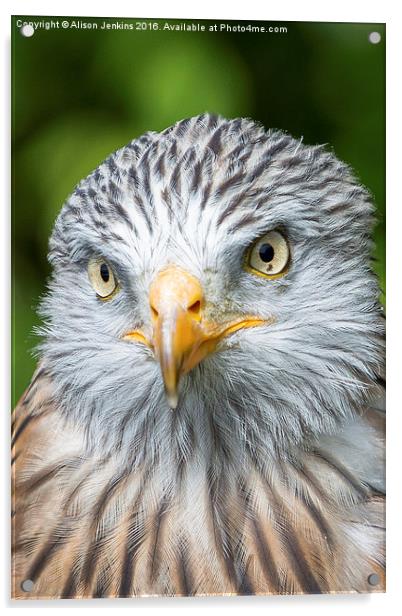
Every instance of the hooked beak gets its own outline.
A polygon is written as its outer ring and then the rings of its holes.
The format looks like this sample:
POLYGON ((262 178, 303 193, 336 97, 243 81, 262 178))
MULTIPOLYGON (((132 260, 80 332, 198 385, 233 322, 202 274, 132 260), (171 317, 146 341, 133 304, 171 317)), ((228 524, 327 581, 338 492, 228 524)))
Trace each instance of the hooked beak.
POLYGON ((159 361, 164 382, 167 398, 170 408, 175 409, 178 403, 178 389, 180 377, 191 370, 208 355, 213 352, 221 339, 240 329, 265 324, 269 321, 256 317, 248 317, 221 324, 205 322, 202 315, 205 302, 201 285, 198 279, 179 267, 172 265, 159 272, 151 285, 149 297, 153 329, 152 343, 148 342, 145 336, 138 330, 127 333, 122 339, 133 341, 142 342, 153 348, 156 357, 159 361))

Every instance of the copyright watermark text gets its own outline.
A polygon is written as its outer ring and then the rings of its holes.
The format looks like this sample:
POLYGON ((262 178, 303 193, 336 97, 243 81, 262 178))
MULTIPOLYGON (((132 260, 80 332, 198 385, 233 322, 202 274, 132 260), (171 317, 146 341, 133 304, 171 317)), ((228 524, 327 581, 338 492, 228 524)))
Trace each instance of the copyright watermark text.
POLYGON ((187 21, 121 20, 105 20, 89 21, 81 19, 55 19, 34 19, 29 21, 20 19, 15 20, 16 25, 19 29, 29 26, 33 31, 42 30, 55 30, 59 29, 70 30, 113 30, 146 31, 190 32, 212 32, 270 34, 287 34, 288 30, 286 26, 275 25, 266 23, 254 22, 250 23, 244 22, 208 22, 187 21))

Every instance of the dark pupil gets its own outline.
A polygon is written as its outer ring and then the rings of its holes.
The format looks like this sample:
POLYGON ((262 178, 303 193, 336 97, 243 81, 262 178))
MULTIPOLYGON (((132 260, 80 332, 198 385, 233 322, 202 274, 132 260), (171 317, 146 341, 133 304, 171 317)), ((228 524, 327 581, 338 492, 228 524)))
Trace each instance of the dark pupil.
POLYGON ((105 283, 109 281, 110 273, 109 275, 109 270, 108 266, 104 263, 103 263, 100 268, 100 272, 102 279, 105 283))
POLYGON ((262 261, 266 262, 267 263, 271 261, 274 257, 274 250, 271 244, 267 243, 265 243, 260 246, 259 251, 259 255, 262 261))

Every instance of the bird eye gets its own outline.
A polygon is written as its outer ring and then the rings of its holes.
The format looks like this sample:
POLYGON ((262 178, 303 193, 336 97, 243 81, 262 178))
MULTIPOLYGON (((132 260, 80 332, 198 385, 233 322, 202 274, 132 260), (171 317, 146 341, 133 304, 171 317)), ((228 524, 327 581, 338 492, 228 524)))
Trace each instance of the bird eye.
POLYGON ((114 293, 118 287, 112 268, 103 258, 92 258, 88 264, 88 275, 91 283, 98 296, 102 299, 109 299, 114 293))
POLYGON ((269 232, 255 242, 248 251, 246 255, 246 268, 253 273, 270 278, 276 278, 285 274, 289 263, 290 253, 289 247, 287 241, 280 231, 273 231, 269 232))

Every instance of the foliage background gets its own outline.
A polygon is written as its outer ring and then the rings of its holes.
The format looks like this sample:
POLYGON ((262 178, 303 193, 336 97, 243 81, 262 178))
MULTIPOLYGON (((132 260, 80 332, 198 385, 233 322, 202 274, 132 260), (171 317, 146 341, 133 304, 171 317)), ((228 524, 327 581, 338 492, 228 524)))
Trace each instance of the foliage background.
MULTIPOLYGON (((40 20, 44 17, 14 17, 12 21, 12 67, 13 247, 13 405, 28 384, 35 366, 31 351, 37 341, 31 329, 39 323, 34 310, 45 289, 49 268, 46 258, 48 237, 62 203, 80 179, 84 177, 111 152, 147 130, 160 130, 180 119, 206 111, 216 112, 228 117, 247 116, 260 121, 267 127, 280 128, 309 143, 328 143, 339 157, 351 165, 361 180, 372 191, 378 210, 378 222, 375 232, 375 267, 383 290, 385 279, 385 26, 377 24, 282 23, 288 30, 286 34, 263 33, 173 32, 161 30, 164 23, 183 23, 187 20, 159 20, 159 31, 103 30, 37 30, 32 38, 21 37, 15 20, 40 20), (368 36, 371 31, 378 31, 383 39, 376 45, 369 43, 368 36)), ((105 20, 91 18, 80 20, 101 23, 105 20)), ((138 20, 106 20, 133 23, 138 20)))

